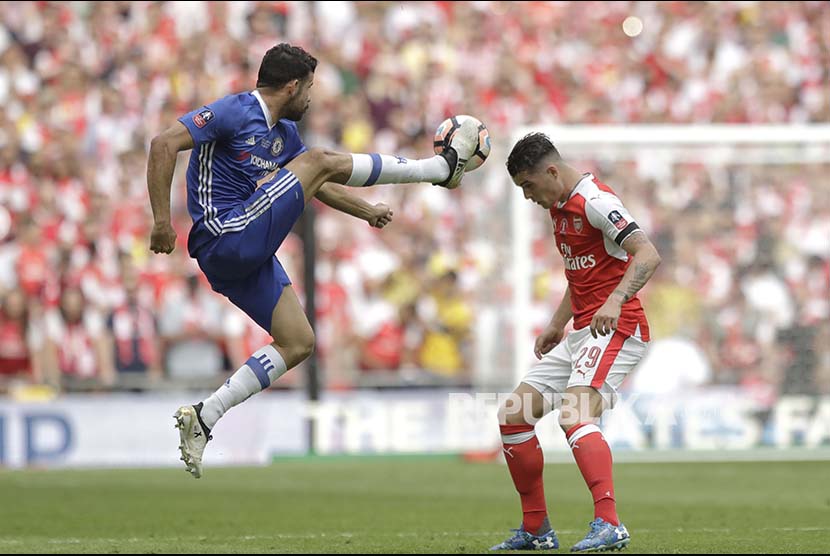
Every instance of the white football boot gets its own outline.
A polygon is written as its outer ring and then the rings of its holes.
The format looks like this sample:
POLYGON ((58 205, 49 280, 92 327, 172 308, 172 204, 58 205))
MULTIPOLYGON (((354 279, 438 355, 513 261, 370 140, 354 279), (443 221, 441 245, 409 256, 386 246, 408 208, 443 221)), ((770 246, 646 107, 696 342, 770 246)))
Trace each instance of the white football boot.
POLYGON ((202 402, 195 406, 181 406, 174 415, 176 422, 175 427, 179 429, 181 442, 179 448, 181 452, 181 460, 185 462, 188 471, 197 479, 202 476, 202 458, 207 442, 212 439, 210 431, 202 421, 200 415, 202 402))

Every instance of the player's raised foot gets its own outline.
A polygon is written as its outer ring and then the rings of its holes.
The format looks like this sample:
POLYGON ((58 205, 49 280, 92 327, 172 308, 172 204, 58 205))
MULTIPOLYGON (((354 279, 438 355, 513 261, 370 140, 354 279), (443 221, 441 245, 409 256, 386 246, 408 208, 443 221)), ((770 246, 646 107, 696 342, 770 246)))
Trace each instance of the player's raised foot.
POLYGON ((524 530, 523 526, 518 529, 512 529, 514 535, 501 543, 490 548, 491 551, 514 550, 551 550, 559 548, 559 542, 555 532, 550 526, 547 517, 542 527, 548 531, 537 535, 534 535, 524 530))
POLYGON ((207 442, 212 439, 210 431, 202 421, 200 415, 203 403, 192 406, 182 406, 175 412, 174 417, 176 421, 175 427, 179 429, 180 435, 180 442, 181 460, 185 462, 187 470, 197 479, 202 476, 202 457, 207 442))
POLYGON ((446 159, 450 169, 450 174, 447 180, 434 184, 449 189, 453 189, 459 186, 463 177, 466 166, 478 147, 479 137, 479 131, 477 123, 474 119, 469 118, 462 122, 459 128, 453 135, 450 141, 450 145, 439 155, 446 159))
POLYGON ((598 552, 624 549, 630 543, 630 536, 627 530, 623 524, 616 526, 603 520, 602 518, 596 518, 590 525, 590 530, 584 539, 571 548, 571 552, 598 552))

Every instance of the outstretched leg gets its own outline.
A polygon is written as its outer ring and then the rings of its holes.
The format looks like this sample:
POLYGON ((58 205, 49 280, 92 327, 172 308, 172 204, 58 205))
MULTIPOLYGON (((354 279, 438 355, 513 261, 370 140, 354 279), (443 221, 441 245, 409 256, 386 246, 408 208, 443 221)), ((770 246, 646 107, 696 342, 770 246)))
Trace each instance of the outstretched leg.
MULTIPOLYGON (((403 183, 431 183, 451 189, 459 186, 468 161, 474 153, 478 143, 478 129, 474 122, 467 119, 453 136, 450 146, 443 152, 430 158, 412 160, 396 156, 377 154, 346 154, 320 148, 313 148, 292 160, 285 168, 293 173, 302 185, 306 202, 313 197, 324 183, 331 182, 354 187, 362 187, 380 184, 403 183)), ((274 176, 265 176, 264 182, 274 176)))

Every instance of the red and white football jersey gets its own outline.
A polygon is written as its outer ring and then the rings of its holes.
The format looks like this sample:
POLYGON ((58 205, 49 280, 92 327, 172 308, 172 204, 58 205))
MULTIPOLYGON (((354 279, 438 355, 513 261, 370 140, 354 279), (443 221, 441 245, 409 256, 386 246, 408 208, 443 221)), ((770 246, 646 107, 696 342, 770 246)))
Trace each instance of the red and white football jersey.
MULTIPOLYGON (((594 315, 618 286, 630 262, 630 258, 621 245, 626 238, 640 229, 612 189, 588 173, 576 186, 566 202, 558 204, 550 210, 557 248, 564 259, 566 277, 570 286, 571 304, 574 317, 574 328, 578 329, 589 326, 594 315)), ((648 323, 640 301, 636 295, 623 305, 618 323, 618 331, 629 336, 634 335, 639 325, 642 340, 649 341, 648 323)))

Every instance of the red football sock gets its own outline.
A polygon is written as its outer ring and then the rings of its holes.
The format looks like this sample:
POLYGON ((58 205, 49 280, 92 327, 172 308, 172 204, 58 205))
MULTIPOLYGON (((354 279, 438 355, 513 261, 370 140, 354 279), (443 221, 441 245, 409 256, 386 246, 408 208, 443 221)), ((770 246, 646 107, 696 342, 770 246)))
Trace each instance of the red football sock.
POLYGON ((595 509, 595 518, 601 518, 605 521, 614 525, 619 525, 619 520, 616 510, 612 472, 612 457, 610 449, 599 428, 595 425, 587 423, 581 423, 572 427, 566 434, 576 462, 593 497, 595 509))
POLYGON ((544 458, 532 425, 500 425, 503 442, 503 449, 509 470, 516 489, 520 495, 523 514, 523 524, 524 530, 532 534, 537 534, 547 515, 543 481, 544 458))

